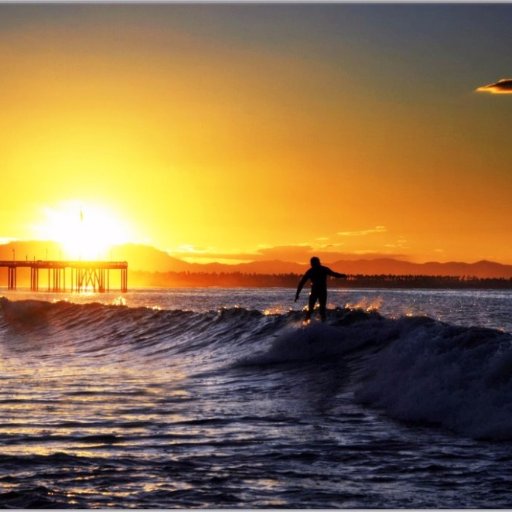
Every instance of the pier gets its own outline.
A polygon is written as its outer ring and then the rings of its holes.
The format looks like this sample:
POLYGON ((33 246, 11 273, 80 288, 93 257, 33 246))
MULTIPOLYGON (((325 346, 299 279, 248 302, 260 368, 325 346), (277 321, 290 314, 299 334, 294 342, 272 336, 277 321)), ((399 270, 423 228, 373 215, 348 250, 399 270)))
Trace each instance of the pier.
POLYGON ((128 290, 128 263, 112 261, 45 261, 41 260, 27 261, 0 261, 0 268, 7 268, 7 284, 8 290, 17 290, 17 269, 22 268, 30 268, 30 291, 40 291, 40 274, 46 271, 47 275, 47 292, 73 292, 92 291, 101 293, 110 291, 110 270, 120 270, 120 289, 124 294, 128 290))

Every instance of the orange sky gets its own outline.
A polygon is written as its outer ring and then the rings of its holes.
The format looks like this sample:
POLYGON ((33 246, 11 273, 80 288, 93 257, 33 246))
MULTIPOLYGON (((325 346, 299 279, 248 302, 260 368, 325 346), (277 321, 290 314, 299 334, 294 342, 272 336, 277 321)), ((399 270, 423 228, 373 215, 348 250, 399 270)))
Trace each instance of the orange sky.
POLYGON ((228 258, 283 246, 282 256, 296 245, 342 253, 399 255, 416 261, 489 259, 512 264, 512 246, 507 242, 512 229, 512 143, 512 95, 476 93, 477 88, 502 78, 512 69, 509 47, 512 6, 330 5, 22 5, 0 5, 0 134, 0 165, 2 180, 0 240, 55 237, 64 215, 77 217, 82 209, 90 223, 100 209, 106 215, 97 230, 106 239, 149 243, 178 257, 197 256, 197 261, 228 258))

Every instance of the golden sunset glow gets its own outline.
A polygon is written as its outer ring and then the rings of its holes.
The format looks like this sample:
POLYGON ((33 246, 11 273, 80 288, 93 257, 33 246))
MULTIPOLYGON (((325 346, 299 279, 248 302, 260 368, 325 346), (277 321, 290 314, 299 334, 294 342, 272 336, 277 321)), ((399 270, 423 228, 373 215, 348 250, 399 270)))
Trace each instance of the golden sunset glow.
POLYGON ((37 238, 44 240, 52 240, 58 242, 62 249, 61 259, 82 260, 108 259, 110 250, 113 245, 124 243, 130 240, 131 234, 128 226, 107 209, 94 204, 85 204, 78 201, 66 201, 53 208, 45 208, 41 216, 43 219, 42 224, 34 226, 34 232, 37 238))
POLYGON ((443 6, 285 5, 177 5, 173 4, 109 5, 14 5, 0 5, 0 63, 2 70, 0 164, 2 171, 1 240, 53 239, 62 243, 67 257, 98 257, 119 240, 148 244, 179 258, 202 263, 249 261, 256 254, 272 254, 276 260, 295 255, 295 261, 305 261, 303 247, 326 254, 391 256, 416 261, 475 261, 483 258, 512 264, 512 248, 505 241, 512 230, 511 97, 477 93, 478 87, 507 74, 501 61, 508 59, 498 31, 484 31, 476 8, 460 6, 453 13, 443 6), (472 51, 471 66, 462 56, 472 51), (71 207, 62 206, 72 198, 78 202, 71 207), (398 23, 406 11, 408 24, 398 23), (84 221, 78 219, 83 205, 84 221))

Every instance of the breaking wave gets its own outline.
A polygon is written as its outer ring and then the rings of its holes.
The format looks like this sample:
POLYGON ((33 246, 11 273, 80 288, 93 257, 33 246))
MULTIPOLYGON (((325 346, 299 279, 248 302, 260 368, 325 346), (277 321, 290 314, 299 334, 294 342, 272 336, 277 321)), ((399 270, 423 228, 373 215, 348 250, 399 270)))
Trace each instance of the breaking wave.
POLYGON ((351 391, 355 400, 400 421, 440 426, 462 435, 479 439, 512 440, 512 335, 488 328, 454 326, 426 317, 387 318, 375 312, 344 308, 330 311, 329 323, 303 326, 300 312, 272 314, 241 308, 222 309, 205 313, 179 310, 160 310, 141 307, 111 306, 95 303, 80 305, 62 301, 54 303, 34 300, 16 301, 0 298, 0 348, 5 366, 32 359, 34 363, 60 367, 65 360, 67 366, 143 365, 156 369, 177 361, 189 374, 206 372, 224 367, 256 372, 262 367, 267 371, 313 364, 327 360, 348 368, 351 391))

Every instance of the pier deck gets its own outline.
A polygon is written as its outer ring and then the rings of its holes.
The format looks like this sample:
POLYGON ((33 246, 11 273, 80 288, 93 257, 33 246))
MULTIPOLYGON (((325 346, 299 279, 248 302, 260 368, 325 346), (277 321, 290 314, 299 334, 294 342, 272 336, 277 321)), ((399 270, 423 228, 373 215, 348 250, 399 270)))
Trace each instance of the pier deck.
POLYGON ((47 291, 54 292, 66 292, 66 277, 68 277, 69 291, 78 292, 88 290, 103 292, 110 291, 110 270, 120 270, 120 288, 122 293, 127 292, 127 281, 128 263, 124 261, 90 261, 40 260, 6 260, 0 262, 0 268, 7 268, 8 290, 17 290, 17 268, 30 268, 30 289, 37 292, 40 288, 40 271, 47 270, 47 291))

